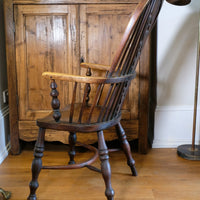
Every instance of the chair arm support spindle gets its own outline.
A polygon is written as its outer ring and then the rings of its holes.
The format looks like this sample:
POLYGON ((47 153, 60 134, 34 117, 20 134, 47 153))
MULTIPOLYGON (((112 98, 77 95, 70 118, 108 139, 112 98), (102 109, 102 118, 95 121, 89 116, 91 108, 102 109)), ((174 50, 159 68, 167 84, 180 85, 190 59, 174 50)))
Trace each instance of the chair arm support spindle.
POLYGON ((94 64, 92 63, 81 63, 80 66, 84 68, 90 68, 96 70, 105 71, 109 71, 110 67, 109 65, 94 64))
POLYGON ((53 112, 53 117, 57 123, 60 119, 61 115, 59 108, 60 108, 60 102, 58 98, 59 92, 57 90, 57 85, 54 79, 52 79, 50 86, 50 87, 52 90, 50 94, 52 96, 52 100, 51 105, 53 109, 54 113, 53 112))
MULTIPOLYGON (((91 89, 90 83, 89 85, 88 83, 88 87, 86 99, 86 105, 90 104, 89 103, 90 97, 89 97, 91 89)), ((86 74, 86 76, 91 77, 92 73, 91 72, 91 68, 88 68, 86 74)))

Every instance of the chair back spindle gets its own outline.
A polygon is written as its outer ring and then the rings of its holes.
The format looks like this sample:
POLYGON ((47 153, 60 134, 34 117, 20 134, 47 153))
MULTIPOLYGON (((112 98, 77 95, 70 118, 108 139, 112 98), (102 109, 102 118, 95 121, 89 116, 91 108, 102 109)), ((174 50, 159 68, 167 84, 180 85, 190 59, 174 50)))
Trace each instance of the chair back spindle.
MULTIPOLYGON (((93 94, 93 98, 89 97, 90 92, 92 83, 79 83, 75 82, 72 98, 69 117, 69 122, 72 123, 88 123, 86 124, 104 122, 112 120, 121 116, 121 109, 129 87, 132 79, 136 76, 135 70, 143 47, 147 38, 155 23, 158 14, 162 5, 162 0, 141 0, 136 9, 133 13, 130 19, 119 46, 110 68, 106 73, 105 76, 107 79, 112 78, 116 78, 116 81, 107 86, 106 80, 105 82, 94 83, 96 84, 96 90, 93 94), (84 89, 82 103, 80 107, 76 107, 76 96, 78 84, 84 84, 84 89), (78 113, 78 117, 74 117, 74 112, 78 113), (96 115, 95 120, 93 118, 94 115, 96 115)), ((91 76, 91 68, 88 68, 86 74, 87 78, 91 76)), ((54 109, 55 115, 58 114, 57 109, 54 109)), ((53 101, 57 101, 57 96, 55 96, 53 101)))
POLYGON ((76 99, 76 94, 77 86, 77 82, 75 82, 74 86, 72 99, 71 104, 70 111, 69 122, 72 123, 73 119, 74 110, 74 106, 76 99))

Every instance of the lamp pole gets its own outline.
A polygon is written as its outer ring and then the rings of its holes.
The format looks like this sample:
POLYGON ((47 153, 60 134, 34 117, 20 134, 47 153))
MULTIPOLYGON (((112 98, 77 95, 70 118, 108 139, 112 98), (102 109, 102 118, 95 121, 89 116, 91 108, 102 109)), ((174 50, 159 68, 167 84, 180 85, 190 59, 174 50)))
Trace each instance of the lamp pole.
POLYGON ((199 22, 199 28, 198 26, 199 30, 198 39, 197 54, 196 70, 195 90, 194 105, 194 110, 193 123, 193 127, 192 142, 192 149, 195 150, 195 143, 196 127, 196 121, 197 109, 198 93, 199 76, 199 72, 200 62, 199 63, 200 59, 199 61, 200 53, 200 46, 199 48, 200 44, 200 19, 199 22))
POLYGON ((194 103, 193 123, 192 139, 192 143, 190 146, 189 144, 183 145, 178 146, 177 151, 178 155, 186 159, 191 160, 200 160, 200 145, 195 145, 196 126, 197 111, 198 93, 199 77, 200 59, 200 14, 199 12, 199 16, 198 33, 197 50, 196 68, 195 88, 194 103))

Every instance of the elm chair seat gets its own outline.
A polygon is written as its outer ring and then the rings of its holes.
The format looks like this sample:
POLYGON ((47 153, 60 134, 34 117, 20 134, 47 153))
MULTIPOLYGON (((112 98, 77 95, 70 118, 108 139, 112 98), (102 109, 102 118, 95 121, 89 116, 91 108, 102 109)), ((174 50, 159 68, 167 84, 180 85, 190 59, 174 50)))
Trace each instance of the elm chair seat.
POLYGON ((56 122, 53 118, 53 112, 45 118, 37 120, 37 124, 39 127, 52 129, 56 130, 60 130, 73 131, 86 133, 91 132, 98 131, 109 128, 112 125, 113 126, 120 122, 121 116, 122 115, 120 115, 113 119, 105 122, 98 122, 98 117, 97 113, 99 113, 100 112, 102 107, 97 105, 94 109, 93 114, 91 118, 90 123, 88 123, 88 117, 91 109, 91 105, 85 107, 84 113, 83 114, 82 121, 81 125, 78 121, 79 119, 79 111, 81 108, 82 104, 81 103, 77 103, 75 104, 74 105, 74 119, 73 117, 74 122, 70 123, 69 117, 70 113, 70 105, 67 106, 60 112, 62 117, 59 122, 56 122))

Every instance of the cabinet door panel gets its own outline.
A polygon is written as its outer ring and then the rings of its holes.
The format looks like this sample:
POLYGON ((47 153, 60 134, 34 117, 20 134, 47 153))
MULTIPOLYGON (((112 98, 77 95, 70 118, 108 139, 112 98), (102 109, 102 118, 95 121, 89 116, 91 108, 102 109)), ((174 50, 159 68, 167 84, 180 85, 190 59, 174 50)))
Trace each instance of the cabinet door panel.
MULTIPOLYGON (((101 64, 110 65, 117 49, 119 45, 125 29, 130 18, 131 14, 134 10, 137 4, 125 4, 103 5, 99 5, 81 5, 80 10, 80 47, 81 56, 84 58, 85 62, 93 63, 97 63, 101 64)), ((130 91, 124 103, 122 115, 124 119, 138 119, 138 108, 139 78, 137 78, 131 83, 130 91)), ((90 96, 92 100, 93 96, 94 97, 96 89, 93 85, 90 96)), ((93 72, 93 75, 98 75, 102 76, 105 74, 98 72, 93 72)), ((86 72, 81 69, 81 73, 83 74, 86 72)), ((106 96, 106 91, 102 95, 106 96)))
MULTIPOLYGON (((42 79, 42 72, 47 71, 70 73, 79 73, 79 64, 77 61, 79 57, 78 42, 78 27, 77 6, 71 5, 54 6, 50 5, 49 6, 43 5, 20 5, 15 7, 15 14, 16 32, 15 36, 16 54, 16 60, 19 103, 19 120, 33 120, 45 116, 50 112, 51 108, 50 103, 52 98, 49 96, 50 90, 48 86, 50 81, 42 79)), ((58 81, 58 89, 61 94, 59 98, 61 102, 61 108, 69 102, 71 98, 72 85, 58 81)))

